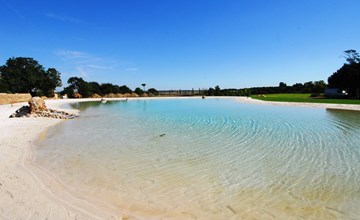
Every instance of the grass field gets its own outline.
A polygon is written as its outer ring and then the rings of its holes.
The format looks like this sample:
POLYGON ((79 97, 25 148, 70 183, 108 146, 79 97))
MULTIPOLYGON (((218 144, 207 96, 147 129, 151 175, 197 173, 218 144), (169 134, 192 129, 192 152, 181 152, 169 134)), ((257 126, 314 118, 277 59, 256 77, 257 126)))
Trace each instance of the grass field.
POLYGON ((311 98, 310 95, 312 94, 300 94, 296 93, 292 94, 288 93, 283 93, 285 94, 274 94, 256 95, 252 95, 251 98, 267 101, 291 102, 297 102, 318 103, 323 103, 342 104, 360 104, 360 100, 358 99, 336 99, 316 98, 311 98))

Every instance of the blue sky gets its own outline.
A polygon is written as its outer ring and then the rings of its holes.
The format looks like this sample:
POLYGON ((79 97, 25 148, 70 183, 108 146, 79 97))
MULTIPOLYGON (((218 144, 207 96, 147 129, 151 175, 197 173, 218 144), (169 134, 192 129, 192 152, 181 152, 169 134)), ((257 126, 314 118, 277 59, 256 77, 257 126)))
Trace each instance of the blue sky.
POLYGON ((146 82, 148 88, 171 89, 209 88, 219 84, 221 88, 238 88, 260 86, 277 86, 281 81, 291 85, 298 82, 325 80, 343 64, 342 51, 349 49, 360 50, 360 0, 202 0, 123 0, 115 1, 34 0, 30 1, 16 0, 0 0, 0 65, 4 64, 9 57, 32 57, 46 68, 53 67, 61 72, 64 85, 70 76, 82 77, 87 81, 108 82, 121 85, 127 85, 133 89, 146 82))

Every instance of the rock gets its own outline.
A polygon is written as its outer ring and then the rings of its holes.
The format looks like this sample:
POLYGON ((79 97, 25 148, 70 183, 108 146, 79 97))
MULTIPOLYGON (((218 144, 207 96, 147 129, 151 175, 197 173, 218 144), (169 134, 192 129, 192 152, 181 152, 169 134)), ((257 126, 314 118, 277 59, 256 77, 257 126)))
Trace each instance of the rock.
POLYGON ((44 101, 40 98, 39 97, 35 97, 31 99, 30 98, 29 102, 29 106, 24 106, 19 109, 14 113, 9 116, 10 118, 21 117, 33 117, 37 118, 40 117, 44 117, 60 119, 71 119, 77 117, 77 115, 68 113, 63 111, 59 111, 47 108, 44 101))
POLYGON ((29 106, 24 106, 19 109, 15 111, 16 112, 11 115, 10 114, 10 118, 21 117, 29 117, 30 113, 30 109, 29 106))
POLYGON ((31 98, 28 102, 30 109, 29 114, 30 112, 30 114, 35 112, 46 111, 47 109, 46 105, 45 104, 44 100, 38 97, 35 97, 31 98))

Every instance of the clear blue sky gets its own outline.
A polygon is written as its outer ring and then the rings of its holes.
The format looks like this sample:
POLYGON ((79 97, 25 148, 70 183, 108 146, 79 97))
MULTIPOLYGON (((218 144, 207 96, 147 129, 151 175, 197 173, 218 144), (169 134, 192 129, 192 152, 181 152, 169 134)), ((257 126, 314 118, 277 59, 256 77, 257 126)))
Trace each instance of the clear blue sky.
POLYGON ((0 0, 0 65, 4 64, 9 57, 32 57, 46 68, 53 67, 61 72, 64 85, 70 76, 82 77, 87 81, 108 82, 121 85, 125 84, 134 89, 142 83, 147 83, 147 88, 154 87, 158 89, 175 89, 208 88, 219 84, 221 88, 238 88, 260 86, 276 86, 282 81, 290 85, 299 82, 325 80, 344 63, 342 52, 348 49, 360 50, 360 0, 118 0, 87 1, 75 0, 0 0))

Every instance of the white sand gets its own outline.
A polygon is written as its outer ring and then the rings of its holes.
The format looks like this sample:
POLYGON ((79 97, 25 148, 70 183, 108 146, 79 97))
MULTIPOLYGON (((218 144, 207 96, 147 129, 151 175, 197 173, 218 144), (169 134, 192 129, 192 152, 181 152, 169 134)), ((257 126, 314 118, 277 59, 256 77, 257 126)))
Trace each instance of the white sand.
MULTIPOLYGON (((65 186, 51 177, 52 176, 31 163, 32 151, 32 144, 47 128, 63 121, 64 120, 45 118, 7 118, 16 110, 27 103, 18 103, 13 106, 9 105, 0 105, 0 219, 121 219, 121 212, 99 202, 94 200, 85 199, 79 195, 67 191, 65 186)), ((319 104, 303 103, 266 102, 249 98, 239 97, 230 97, 242 102, 259 104, 296 106, 307 107, 326 108, 355 110, 360 111, 360 105, 319 104)), ((50 100, 46 101, 47 107, 52 108, 59 109, 62 104, 72 102, 87 101, 90 99, 79 99, 75 100, 50 100)), ((110 100, 120 100, 118 99, 107 99, 110 100)))
MULTIPOLYGON (((63 120, 47 118, 8 118, 15 110, 28 103, 20 103, 13 106, 9 105, 0 105, 0 219, 103 219, 120 219, 120 214, 98 203, 92 204, 85 200, 79 199, 67 191, 62 184, 51 178, 44 172, 31 164, 32 148, 32 143, 47 128, 63 121, 63 120)), ((59 105, 72 100, 49 100, 46 103, 49 108, 55 108, 59 109, 59 105)))

